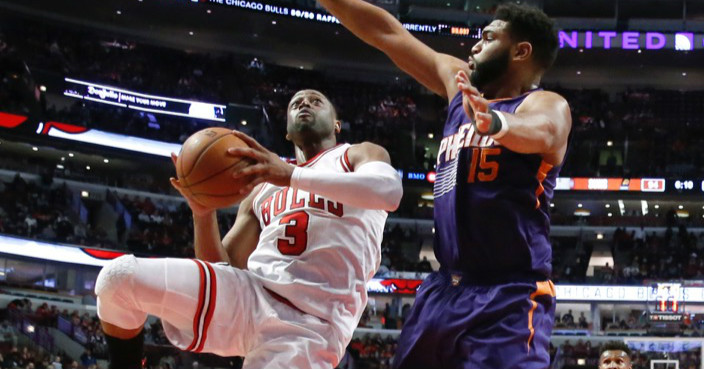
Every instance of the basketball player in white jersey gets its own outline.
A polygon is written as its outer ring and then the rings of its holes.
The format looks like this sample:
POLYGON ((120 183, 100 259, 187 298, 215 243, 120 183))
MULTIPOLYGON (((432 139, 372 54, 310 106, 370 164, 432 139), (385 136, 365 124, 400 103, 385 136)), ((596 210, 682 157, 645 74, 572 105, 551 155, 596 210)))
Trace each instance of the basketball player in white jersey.
MULTIPOLYGON (((98 312, 109 346, 110 368, 128 369, 141 368, 144 323, 148 314, 160 317, 169 340, 180 349, 226 356, 245 356, 245 369, 310 368, 334 368, 342 357, 367 303, 366 283, 375 273, 380 263, 380 245, 387 213, 397 208, 402 195, 401 179, 392 167, 386 150, 375 144, 337 144, 336 135, 341 130, 333 106, 321 92, 303 89, 294 95, 288 107, 287 138, 296 146, 298 166, 289 165, 246 135, 236 132, 250 147, 228 149, 230 155, 254 158, 256 163, 233 175, 250 177, 251 181, 242 191, 251 193, 241 202, 235 223, 224 239, 220 239, 215 211, 198 204, 184 194, 193 212, 197 260, 177 259, 145 259, 124 255, 103 268, 97 280, 98 312)), ((172 178, 173 185, 180 190, 178 182, 172 178)))

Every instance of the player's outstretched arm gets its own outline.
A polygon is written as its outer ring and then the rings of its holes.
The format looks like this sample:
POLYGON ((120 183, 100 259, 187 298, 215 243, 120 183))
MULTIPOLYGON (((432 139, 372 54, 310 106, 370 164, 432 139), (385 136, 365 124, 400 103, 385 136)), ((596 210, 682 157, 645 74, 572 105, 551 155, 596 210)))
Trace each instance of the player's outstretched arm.
POLYGON ((391 166, 388 152, 381 146, 367 142, 350 146, 346 154, 346 164, 352 172, 346 173, 330 172, 300 167, 295 168, 291 178, 291 187, 298 188, 321 195, 341 203, 363 208, 390 211, 395 211, 399 206, 403 193, 401 179, 397 171, 391 166))
POLYGON ((456 79, 465 101, 465 112, 472 118, 475 125, 475 130, 481 135, 489 135, 502 145, 515 152, 529 154, 541 154, 552 166, 561 163, 566 151, 568 138, 572 122, 570 109, 566 100, 561 96, 555 93, 547 91, 539 91, 531 93, 516 110, 514 114, 489 110, 489 101, 483 98, 477 90, 467 82, 467 76, 460 72, 456 79))
POLYGON ((385 53, 398 67, 435 93, 441 96, 451 98, 458 92, 453 76, 460 70, 468 70, 467 63, 450 55, 439 53, 435 51, 410 34, 396 18, 383 9, 361 0, 318 0, 329 12, 339 19, 344 26, 363 41, 385 53))

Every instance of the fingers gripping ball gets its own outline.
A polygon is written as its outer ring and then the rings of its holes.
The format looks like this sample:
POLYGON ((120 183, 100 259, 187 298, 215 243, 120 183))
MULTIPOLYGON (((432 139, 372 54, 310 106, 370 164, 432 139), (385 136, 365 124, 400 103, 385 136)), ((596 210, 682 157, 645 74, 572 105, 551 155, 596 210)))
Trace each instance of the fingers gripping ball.
POLYGON ((246 143, 232 134, 230 129, 214 127, 199 131, 190 136, 183 145, 176 163, 176 169, 179 183, 184 190, 190 193, 192 199, 209 208, 226 208, 241 201, 248 194, 239 194, 240 189, 246 185, 252 178, 246 177, 234 179, 232 176, 233 172, 240 170, 246 166, 251 165, 254 161, 248 158, 234 157, 227 154, 228 148, 247 147, 246 143))

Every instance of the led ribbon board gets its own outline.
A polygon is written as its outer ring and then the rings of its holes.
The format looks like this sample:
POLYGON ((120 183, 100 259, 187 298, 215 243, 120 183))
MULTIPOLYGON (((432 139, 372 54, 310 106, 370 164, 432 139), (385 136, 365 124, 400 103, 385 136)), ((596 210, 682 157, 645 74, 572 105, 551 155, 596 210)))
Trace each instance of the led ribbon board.
MULTIPOLYGON (((260 1, 234 0, 191 0, 192 2, 209 3, 239 8, 263 13, 274 14, 285 17, 290 17, 305 20, 331 24, 340 24, 339 20, 335 17, 326 13, 267 3, 260 1)), ((423 24, 419 23, 403 23, 403 27, 409 31, 419 33, 439 34, 444 35, 473 38, 477 39, 481 37, 481 28, 475 27, 467 27, 466 25, 458 24, 453 25, 442 23, 423 24)))
MULTIPOLYGON (((641 302, 656 301, 663 292, 656 287, 650 286, 624 286, 602 285, 556 285, 556 299, 560 302, 641 302)), ((373 278, 367 285, 368 293, 389 293, 414 295, 415 291, 423 281, 419 279, 373 278)), ((684 286, 675 291, 678 297, 673 298, 677 301, 691 303, 704 303, 704 287, 688 287, 684 286)))
MULTIPOLYGON (((560 48, 571 49, 583 48, 588 49, 596 48, 634 50, 640 49, 649 50, 669 49, 683 51, 698 49, 704 49, 704 34, 683 31, 681 32, 668 33, 653 31, 629 31, 621 32, 605 29, 596 29, 587 31, 567 30, 560 30, 558 34, 560 48)), ((340 24, 337 18, 327 13, 268 3, 263 1, 233 0, 189 0, 193 3, 207 3, 233 7, 259 12, 323 23, 340 24)), ((412 32, 457 36, 479 39, 483 30, 479 27, 469 27, 460 24, 452 25, 441 23, 422 24, 418 23, 403 23, 404 28, 412 32)))
POLYGON ((563 177, 558 177, 556 183, 555 190, 599 191, 620 191, 643 192, 665 192, 666 186, 666 180, 662 178, 595 178, 563 177))
POLYGON ((146 94, 80 80, 65 78, 66 86, 63 94, 69 97, 136 110, 147 112, 222 122, 225 122, 225 105, 211 103, 186 100, 146 94))
MULTIPOLYGON (((13 255, 35 259, 91 266, 103 266, 110 260, 122 255, 124 253, 106 250, 58 245, 44 242, 0 235, 0 254, 13 255)), ((649 286, 578 285, 555 285, 557 301, 566 302, 641 302, 656 301, 661 294, 657 287, 649 286)), ((422 279, 382 278, 374 278, 367 283, 367 289, 369 293, 389 293, 413 295, 422 282, 422 279)), ((704 287, 690 287, 684 286, 675 291, 679 296, 676 301, 691 303, 704 303, 704 287)))
POLYGON ((686 51, 697 49, 704 49, 704 34, 697 34, 690 32, 664 33, 649 31, 634 31, 618 32, 610 30, 575 31, 563 30, 558 33, 560 48, 571 49, 581 48, 585 49, 600 48, 605 49, 642 50, 662 50, 667 49, 671 50, 686 51))
POLYGON ((179 154, 182 144, 164 142, 137 137, 108 132, 65 123, 53 122, 40 123, 37 129, 37 134, 45 135, 69 140, 82 142, 124 150, 149 154, 166 157, 170 157, 171 152, 179 154))
POLYGON ((50 261, 101 267, 105 265, 111 260, 124 254, 123 253, 97 249, 63 246, 44 242, 4 236, 0 236, 0 253, 50 261))

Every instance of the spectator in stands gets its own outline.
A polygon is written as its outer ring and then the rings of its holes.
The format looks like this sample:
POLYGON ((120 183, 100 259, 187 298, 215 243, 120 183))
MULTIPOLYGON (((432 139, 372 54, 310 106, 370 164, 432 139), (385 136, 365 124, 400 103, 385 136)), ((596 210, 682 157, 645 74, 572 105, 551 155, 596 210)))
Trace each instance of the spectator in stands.
POLYGON ((93 355, 90 349, 86 349, 82 355, 80 357, 81 362, 83 366, 87 367, 91 365, 97 365, 97 361, 95 357, 93 357, 93 355))
POLYGON ((9 343, 13 346, 17 346, 17 336, 14 330, 7 321, 3 321, 0 325, 0 341, 9 343))
POLYGON ((562 349, 566 357, 571 357, 574 351, 574 346, 572 346, 569 340, 568 341, 567 339, 563 345, 562 349))
POLYGON ((60 356, 59 355, 55 355, 51 364, 53 369, 63 369, 62 361, 60 356))
POLYGON ((572 314, 572 310, 570 309, 567 313, 562 316, 562 323, 569 327, 575 326, 574 325, 574 318, 572 314))
POLYGON ((163 366, 163 367, 168 369, 172 369, 176 367, 176 362, 175 358, 171 355, 164 355, 159 361, 159 365, 163 366))
POLYGON ((578 322, 579 328, 583 329, 587 329, 588 327, 587 319, 586 318, 584 314, 584 312, 580 312, 580 317, 578 318, 578 322))
POLYGON ((32 216, 32 214, 27 213, 24 220, 26 229, 26 235, 31 238, 34 237, 37 232, 37 227, 38 223, 36 219, 32 216))
POLYGON ((37 324, 42 325, 49 325, 51 322, 51 312, 49 307, 47 303, 42 303, 37 309, 35 313, 37 324))
POLYGON ((418 264, 417 271, 422 272, 432 272, 432 268, 431 265, 426 256, 423 256, 423 258, 418 264))
POLYGON ((599 369, 632 369, 631 357, 631 351, 625 343, 617 341, 612 341, 602 346, 602 351, 599 360, 599 369))

